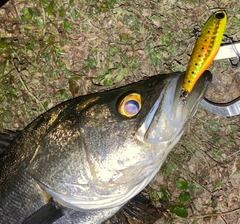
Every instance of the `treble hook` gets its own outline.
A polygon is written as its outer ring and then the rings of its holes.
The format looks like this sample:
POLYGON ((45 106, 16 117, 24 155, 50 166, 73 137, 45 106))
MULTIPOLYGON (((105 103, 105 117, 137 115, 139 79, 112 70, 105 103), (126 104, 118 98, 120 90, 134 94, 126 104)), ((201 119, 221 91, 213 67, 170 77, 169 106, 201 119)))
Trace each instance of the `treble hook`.
POLYGON ((238 68, 238 67, 240 63, 240 54, 237 49, 232 39, 233 38, 229 38, 231 45, 232 48, 236 55, 237 61, 238 62, 234 63, 233 62, 231 58, 228 59, 230 64, 232 68, 238 68))

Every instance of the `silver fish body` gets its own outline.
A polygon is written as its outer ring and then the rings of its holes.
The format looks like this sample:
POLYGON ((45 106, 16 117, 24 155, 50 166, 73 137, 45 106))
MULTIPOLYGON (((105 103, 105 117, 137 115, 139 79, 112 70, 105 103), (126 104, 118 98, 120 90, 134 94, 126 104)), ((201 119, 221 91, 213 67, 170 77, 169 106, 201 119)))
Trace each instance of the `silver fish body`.
POLYGON ((0 164, 0 223, 20 223, 43 206, 52 198, 63 211, 64 215, 53 223, 100 223, 108 219, 115 213, 129 200, 139 193, 153 178, 165 160, 169 152, 181 137, 188 123, 195 113, 211 78, 210 72, 205 72, 196 85, 185 106, 179 105, 179 97, 183 80, 183 73, 176 73, 169 75, 158 75, 136 83, 105 92, 83 96, 67 101, 57 106, 40 116, 23 130, 4 152, 0 164), (141 96, 141 107, 138 113, 132 117, 127 117, 119 112, 119 102, 126 96, 135 93, 141 96))

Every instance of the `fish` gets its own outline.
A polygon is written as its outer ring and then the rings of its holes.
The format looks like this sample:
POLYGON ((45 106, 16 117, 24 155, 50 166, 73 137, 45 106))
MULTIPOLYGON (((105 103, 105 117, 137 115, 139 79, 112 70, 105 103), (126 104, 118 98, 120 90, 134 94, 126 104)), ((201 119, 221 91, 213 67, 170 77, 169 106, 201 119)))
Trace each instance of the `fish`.
POLYGON ((223 10, 219 10, 214 13, 209 18, 202 29, 201 33, 196 42, 189 61, 185 75, 181 94, 181 98, 185 98, 191 92, 197 81, 206 69, 210 66, 218 52, 221 44, 226 26, 227 20, 227 13, 223 10))
POLYGON ((19 223, 30 224, 45 223, 66 224, 71 223, 86 224, 98 224, 110 219, 143 190, 155 176, 171 150, 182 136, 187 125, 195 114, 208 86, 211 81, 211 74, 206 70, 197 83, 185 106, 179 105, 179 97, 185 73, 180 72, 158 75, 121 87, 106 91, 77 97, 64 102, 54 107, 38 117, 21 131, 1 141, 3 146, 0 156, 0 223, 14 224, 19 223))

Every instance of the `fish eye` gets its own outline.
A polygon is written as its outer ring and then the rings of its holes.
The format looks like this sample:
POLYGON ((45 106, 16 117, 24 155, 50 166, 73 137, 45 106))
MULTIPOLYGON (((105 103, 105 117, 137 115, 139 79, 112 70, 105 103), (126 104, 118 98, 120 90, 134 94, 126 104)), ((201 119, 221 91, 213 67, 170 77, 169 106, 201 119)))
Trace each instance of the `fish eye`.
POLYGON ((226 16, 225 15, 223 12, 219 12, 215 14, 215 18, 218 19, 222 19, 226 16))
POLYGON ((137 115, 140 110, 142 105, 141 100, 141 98, 140 94, 136 93, 130 93, 121 100, 118 106, 118 112, 122 115, 127 117, 130 118, 136 115, 137 115))

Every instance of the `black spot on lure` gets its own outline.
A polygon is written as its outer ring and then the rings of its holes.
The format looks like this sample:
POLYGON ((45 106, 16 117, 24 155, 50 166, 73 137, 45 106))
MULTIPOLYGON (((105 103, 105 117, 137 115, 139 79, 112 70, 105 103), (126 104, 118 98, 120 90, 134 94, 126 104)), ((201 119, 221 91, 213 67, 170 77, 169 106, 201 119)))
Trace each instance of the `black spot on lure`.
POLYGON ((212 63, 220 47, 226 25, 227 19, 227 13, 223 10, 218 10, 210 17, 202 29, 201 34, 198 38, 195 44, 187 69, 184 79, 182 90, 182 95, 185 96, 192 91, 192 90, 199 78, 203 73, 212 63))

